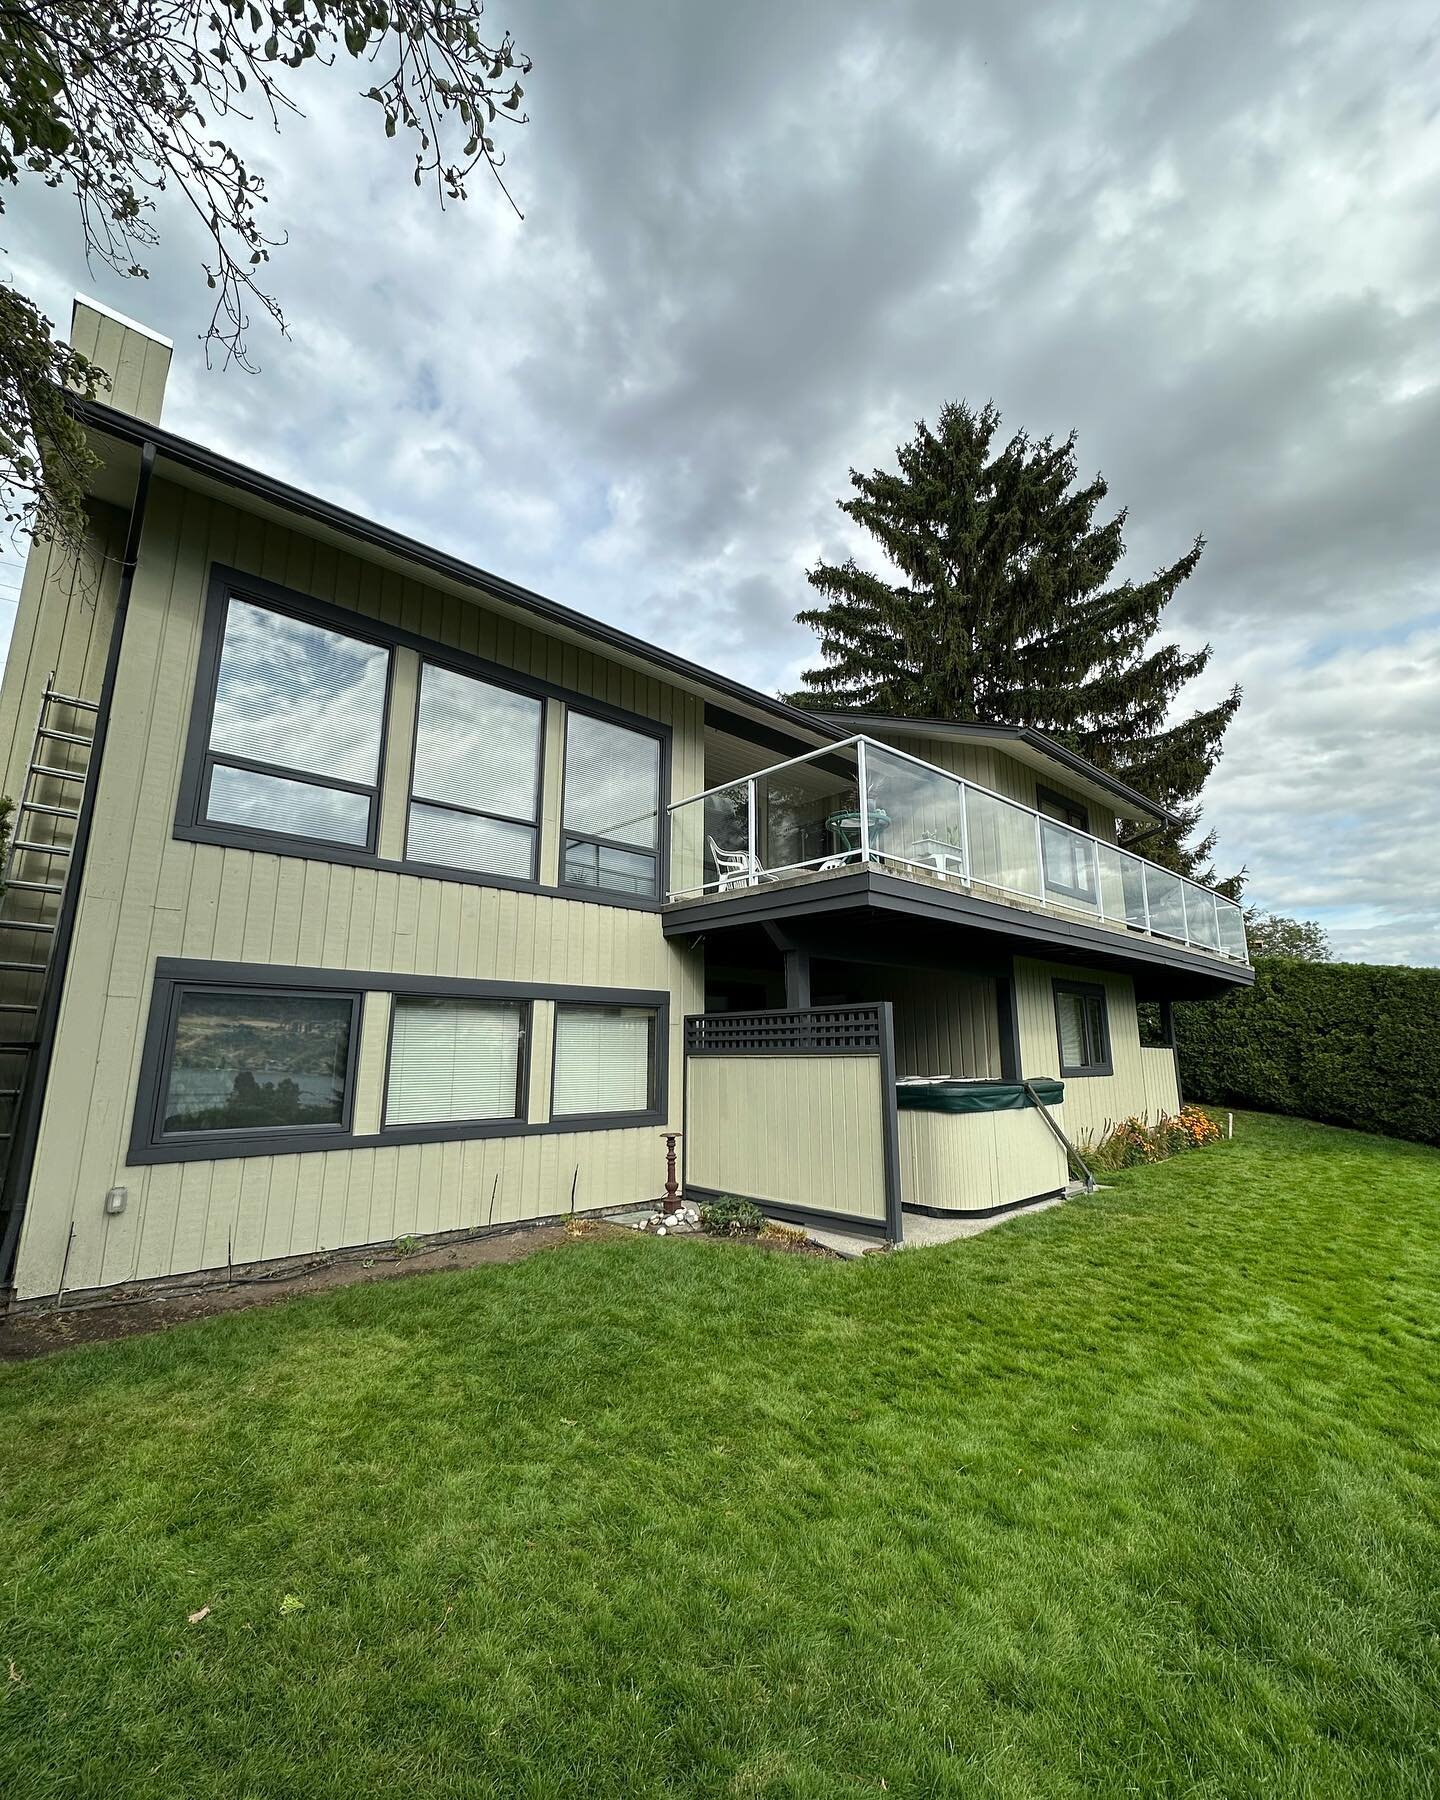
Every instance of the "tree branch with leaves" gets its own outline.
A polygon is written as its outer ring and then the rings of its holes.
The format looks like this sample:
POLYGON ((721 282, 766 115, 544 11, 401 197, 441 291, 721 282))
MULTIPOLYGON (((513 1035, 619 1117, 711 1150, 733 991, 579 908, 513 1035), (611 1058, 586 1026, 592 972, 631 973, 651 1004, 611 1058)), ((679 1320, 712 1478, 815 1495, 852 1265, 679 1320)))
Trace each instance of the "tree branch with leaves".
MULTIPOLYGON (((441 205, 466 199, 470 177, 483 169, 515 207, 504 181, 500 126, 528 122, 521 105, 531 64, 506 31, 495 41, 482 30, 482 0, 96 0, 0 0, 0 185, 28 179, 75 194, 87 259, 125 277, 144 278, 143 258, 159 241, 158 199, 168 193, 188 205, 210 242, 203 272, 216 300, 204 343, 246 368, 252 308, 286 331, 283 309, 263 280, 272 253, 287 240, 268 227, 266 189, 231 141, 236 122, 258 119, 277 130, 300 110, 287 82, 308 64, 332 67, 343 58, 368 66, 371 82, 360 93, 380 109, 387 138, 407 134, 416 187, 433 186, 441 205)), ((9 490, 8 523, 79 542, 90 452, 55 391, 58 383, 95 398, 104 377, 65 346, 33 302, 13 288, 0 288, 0 481, 9 490)))

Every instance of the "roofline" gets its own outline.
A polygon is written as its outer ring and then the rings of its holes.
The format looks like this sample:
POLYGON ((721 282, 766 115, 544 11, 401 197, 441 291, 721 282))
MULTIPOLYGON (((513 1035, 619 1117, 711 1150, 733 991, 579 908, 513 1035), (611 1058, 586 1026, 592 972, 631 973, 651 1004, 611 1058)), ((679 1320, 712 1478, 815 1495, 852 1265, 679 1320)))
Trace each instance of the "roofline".
POLYGON ((926 725, 962 735, 998 735, 1024 742, 1061 765, 1087 777, 1148 816, 1180 828, 1182 819, 1034 728, 1006 724, 986 725, 946 720, 907 719, 861 711, 843 712, 797 707, 641 639, 525 587, 370 520, 133 415, 64 390, 64 403, 84 425, 137 447, 153 443, 157 457, 296 514, 460 584, 501 599, 549 623, 559 625, 710 692, 759 711, 787 727, 804 742, 807 736, 835 741, 852 734, 854 719, 921 731, 926 725))
POLYGON ((869 712, 863 709, 843 710, 827 709, 818 715, 829 722, 852 727, 856 721, 869 720, 879 726, 901 728, 921 736, 927 728, 963 737, 1003 737, 1021 741, 1065 767, 1094 781, 1148 816, 1179 829, 1185 824, 1181 817, 1036 728, 1011 724, 928 718, 914 718, 869 712))
POLYGON ((562 604, 521 585, 370 520, 137 417, 66 391, 63 397, 69 409, 86 426, 137 447, 151 442, 160 458, 306 518, 456 582, 502 599, 548 623, 562 626, 731 701, 761 711, 805 739, 837 740, 848 734, 831 725, 823 714, 798 708, 562 604))

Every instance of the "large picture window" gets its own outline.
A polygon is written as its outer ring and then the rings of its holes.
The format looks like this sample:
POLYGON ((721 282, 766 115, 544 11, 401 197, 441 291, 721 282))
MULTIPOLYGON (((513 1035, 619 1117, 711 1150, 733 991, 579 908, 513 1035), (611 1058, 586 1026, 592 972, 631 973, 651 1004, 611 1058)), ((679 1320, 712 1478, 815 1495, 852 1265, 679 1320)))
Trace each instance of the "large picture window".
POLYGON ((563 816, 562 884, 643 896, 657 894, 661 752, 657 738, 572 709, 567 716, 563 816))
POLYGON ((552 1108, 553 1118, 652 1112, 657 1104, 657 1012, 647 1007, 558 1004, 556 1008, 552 1108))
POLYGON ((1097 984, 1057 980, 1053 985, 1061 1076, 1108 1075, 1113 1072, 1105 989, 1097 984))
POLYGON ((203 817, 209 822, 272 834, 363 848, 372 848, 390 657, 385 648, 233 595, 227 601, 204 773, 203 817))
POLYGON ((428 663, 422 669, 406 852, 409 861, 530 880, 536 877, 543 703, 536 698, 428 663))
POLYGON ((434 998, 400 995, 395 998, 385 1112, 385 1126, 451 1122, 517 1119, 523 1116, 527 1006, 524 1002, 434 998))
POLYGON ((181 988, 176 993, 159 1126, 162 1137, 186 1133, 292 1131, 314 1128, 343 1129, 347 1119, 357 1001, 353 994, 291 993, 181 988))

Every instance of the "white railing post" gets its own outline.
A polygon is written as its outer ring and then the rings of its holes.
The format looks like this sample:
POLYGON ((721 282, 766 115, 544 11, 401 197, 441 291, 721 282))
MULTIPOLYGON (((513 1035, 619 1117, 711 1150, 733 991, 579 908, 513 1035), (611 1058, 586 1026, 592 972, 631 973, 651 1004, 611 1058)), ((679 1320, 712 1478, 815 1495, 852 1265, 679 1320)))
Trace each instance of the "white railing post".
POLYGON ((1038 891, 1036 897, 1043 902, 1046 891, 1046 882, 1043 835, 1041 816, 1037 811, 1032 811, 1037 859, 1037 869, 1038 891))
POLYGON ((963 869, 963 878, 967 886, 973 886, 970 856, 968 821, 967 783, 963 780, 958 782, 960 808, 961 846, 963 869))
POLYGON ((747 845, 748 867, 747 885, 754 886, 758 884, 757 857, 756 781, 753 777, 746 781, 747 797, 747 845))
POLYGON ((1179 878, 1181 904, 1182 902, 1182 918, 1184 926, 1184 940, 1188 947, 1192 943, 1185 890, 1186 884, 1183 878, 1179 878))
POLYGON ((1142 859, 1136 859, 1140 863, 1142 882, 1142 899, 1144 910, 1146 935, 1154 936, 1148 889, 1148 864, 1142 859))
POLYGON ((859 823, 862 865, 870 861, 868 782, 866 755, 866 740, 862 737, 856 741, 859 808, 859 823))

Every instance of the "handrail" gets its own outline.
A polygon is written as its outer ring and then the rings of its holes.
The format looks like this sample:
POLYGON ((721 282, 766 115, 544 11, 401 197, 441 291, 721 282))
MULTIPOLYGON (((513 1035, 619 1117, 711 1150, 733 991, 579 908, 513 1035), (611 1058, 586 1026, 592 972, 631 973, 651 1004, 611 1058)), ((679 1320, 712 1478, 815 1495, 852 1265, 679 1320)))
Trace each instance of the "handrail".
POLYGON ((767 767, 667 803, 666 812, 671 816, 679 809, 720 794, 753 784, 794 766, 864 745, 890 757, 897 758, 957 785, 1022 812, 1058 831, 1063 831, 1175 879, 1232 907, 1238 904, 1215 889, 1147 859, 1130 850, 1043 814, 1036 808, 907 752, 862 733, 853 735, 767 767))
POLYGON ((1031 1081, 1023 1078, 1020 1084, 1033 1104, 1041 1113, 1047 1126, 1082 1173, 1085 1191, 1092 1194, 1096 1191, 1097 1185, 1093 1176, 1076 1148, 1051 1114, 1048 1107, 1036 1091, 1031 1081))

